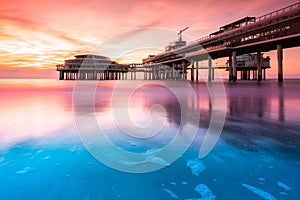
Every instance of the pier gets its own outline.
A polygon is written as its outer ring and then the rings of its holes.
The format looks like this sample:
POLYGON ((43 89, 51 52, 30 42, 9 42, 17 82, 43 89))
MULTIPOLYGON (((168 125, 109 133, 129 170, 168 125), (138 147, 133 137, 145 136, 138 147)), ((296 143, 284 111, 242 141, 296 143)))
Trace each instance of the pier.
POLYGON ((61 65, 57 65, 57 71, 59 71, 59 80, 123 80, 127 79, 128 65, 123 65, 111 60, 107 57, 96 55, 86 54, 88 55, 79 55, 75 56, 75 59, 71 59, 65 60, 65 63, 61 65))
POLYGON ((286 49, 300 46, 300 2, 258 17, 245 17, 220 27, 216 32, 189 43, 184 42, 181 35, 188 27, 182 30, 178 34, 178 40, 171 43, 165 48, 165 52, 160 53, 156 55, 151 55, 144 59, 142 63, 136 64, 122 65, 101 56, 91 55, 88 61, 83 61, 84 57, 77 56, 76 59, 66 60, 64 65, 57 65, 57 71, 59 71, 59 79, 74 80, 74 79, 87 80, 91 79, 96 80, 117 80, 128 79, 127 74, 130 73, 130 79, 136 79, 136 72, 143 73, 145 80, 178 80, 187 79, 188 70, 191 76, 190 80, 195 81, 199 81, 199 70, 207 70, 207 80, 210 81, 214 80, 214 73, 215 69, 224 69, 228 71, 228 75, 229 81, 235 82, 238 78, 238 71, 240 71, 241 80, 249 80, 252 74, 252 79, 260 81, 266 78, 266 69, 271 68, 268 63, 270 59, 262 57, 263 53, 273 50, 277 50, 278 76, 278 82, 283 82, 283 50, 286 49), (227 66, 212 66, 213 60, 220 58, 228 58, 227 66), (251 60, 252 64, 245 62, 242 64, 240 58, 255 55, 251 60), (199 62, 207 62, 206 66, 200 66, 199 62))

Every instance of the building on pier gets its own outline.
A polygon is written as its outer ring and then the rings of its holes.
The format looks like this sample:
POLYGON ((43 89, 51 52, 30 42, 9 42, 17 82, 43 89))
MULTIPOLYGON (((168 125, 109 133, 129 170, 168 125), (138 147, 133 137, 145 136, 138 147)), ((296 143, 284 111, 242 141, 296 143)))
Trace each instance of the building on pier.
MULTIPOLYGON (((258 55, 259 54, 245 54, 236 57, 236 71, 239 72, 240 72, 240 80, 251 80, 251 75, 252 73, 252 78, 253 80, 257 80, 258 74, 258 68, 259 58, 260 57, 262 72, 263 75, 262 76, 265 81, 266 77, 266 69, 272 68, 270 66, 270 58, 269 56, 265 57, 261 53, 259 57, 258 55)), ((229 71, 230 62, 229 59, 226 63, 226 71, 229 71)))
POLYGON ((62 80, 112 80, 127 79, 128 65, 120 64, 114 61, 107 57, 98 55, 87 54, 85 55, 76 55, 74 59, 65 60, 64 64, 56 65, 56 69, 59 73, 59 79, 62 80))

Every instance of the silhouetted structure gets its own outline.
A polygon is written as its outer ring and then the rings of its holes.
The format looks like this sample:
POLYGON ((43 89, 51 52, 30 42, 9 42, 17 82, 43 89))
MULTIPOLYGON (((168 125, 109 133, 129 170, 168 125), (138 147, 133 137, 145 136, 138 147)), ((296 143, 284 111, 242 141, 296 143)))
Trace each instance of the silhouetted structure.
MULTIPOLYGON (((263 57, 262 53, 259 58, 257 54, 247 54, 243 55, 237 56, 236 61, 236 70, 239 71, 240 71, 240 79, 243 80, 250 80, 251 78, 251 71, 252 73, 252 79, 255 80, 257 79, 257 72, 258 72, 257 68, 257 64, 260 62, 261 62, 262 74, 264 76, 262 76, 265 81, 266 77, 266 69, 270 68, 270 58, 268 57, 263 57)), ((229 59, 226 64, 227 68, 226 70, 229 71, 230 63, 229 59)))
POLYGON ((59 70, 59 79, 62 80, 108 80, 127 79, 128 65, 123 65, 111 60, 107 57, 96 55, 86 54, 88 55, 75 55, 75 59, 71 59, 65 60, 64 64, 55 66, 58 72, 59 70))
POLYGON ((250 79, 251 70, 253 75, 253 79, 260 81, 266 77, 266 69, 270 68, 269 61, 271 59, 262 57, 262 52, 273 50, 277 50, 278 72, 278 81, 283 82, 283 49, 300 46, 300 2, 292 5, 258 17, 246 17, 220 27, 219 30, 207 36, 194 41, 187 44, 182 38, 182 34, 188 27, 182 30, 178 34, 178 40, 169 44, 165 49, 165 52, 155 55, 151 55, 144 59, 142 63, 138 64, 122 65, 115 62, 106 57, 93 55, 82 55, 76 56, 76 59, 66 60, 64 65, 57 65, 57 71, 60 71, 59 79, 96 79, 100 80, 117 79, 127 79, 127 72, 130 72, 131 79, 136 79, 136 73, 140 72, 144 73, 144 80, 176 80, 187 79, 187 73, 190 69, 191 81, 198 80, 200 68, 208 70, 208 81, 214 80, 214 69, 227 69, 229 72, 229 81, 237 81, 237 71, 241 71, 241 79, 250 79), (212 66, 212 59, 222 58, 229 57, 228 66, 212 66), (199 61, 207 61, 207 65, 203 67, 199 67, 199 61))
MULTIPOLYGON (((199 61, 207 60, 208 76, 208 81, 211 81, 213 77, 213 72, 212 59, 215 59, 225 57, 229 57, 229 80, 236 81, 237 77, 237 56, 247 54, 256 53, 260 57, 262 52, 273 50, 277 50, 278 70, 278 81, 283 82, 283 66, 282 62, 283 58, 283 49, 300 46, 300 2, 256 18, 254 17, 246 17, 221 27, 219 30, 207 36, 189 43, 186 46, 152 56, 144 60, 145 64, 154 63, 159 64, 159 63, 168 65, 170 67, 182 65, 183 70, 182 73, 186 73, 185 65, 191 65, 191 80, 194 80, 195 67, 196 65, 196 80, 198 80, 199 61)), ((258 81, 262 80, 262 63, 259 58, 256 67, 258 81)))

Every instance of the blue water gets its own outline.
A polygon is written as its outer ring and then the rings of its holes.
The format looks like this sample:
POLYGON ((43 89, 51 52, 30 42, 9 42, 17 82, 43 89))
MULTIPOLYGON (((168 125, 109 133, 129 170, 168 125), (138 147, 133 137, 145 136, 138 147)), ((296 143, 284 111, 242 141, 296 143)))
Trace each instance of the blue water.
MULTIPOLYGON (((161 148, 171 142, 180 124, 180 115, 184 115, 188 126, 198 128, 196 137, 188 150, 173 163, 168 163, 166 158, 148 157, 148 161, 154 165, 164 165, 162 169, 146 173, 127 173, 111 168, 99 161, 87 150, 78 133, 72 101, 74 82, 48 80, 0 80, 0 106, 1 110, 0 125, 0 199, 134 199, 225 199, 297 199, 300 195, 300 121, 299 117, 300 107, 300 81, 294 80, 286 81, 282 86, 273 81, 266 81, 261 84, 254 82, 240 82, 236 84, 225 84, 226 98, 226 119, 221 136, 211 152, 203 160, 197 157, 208 127, 212 106, 206 84, 202 83, 191 84, 199 100, 200 122, 198 123, 192 118, 195 102, 188 98, 182 98, 186 105, 186 113, 180 112, 179 103, 172 93, 156 84, 144 86, 135 92, 129 104, 132 119, 137 127, 145 127, 150 123, 149 110, 152 104, 159 104, 165 109, 152 111, 164 120, 164 126, 158 135, 145 139, 132 137, 123 133, 114 123, 111 108, 112 92, 117 84, 113 80, 99 83, 95 97, 96 106, 94 114, 109 139, 118 147, 130 152, 141 153, 161 148)), ((124 84, 120 93, 113 97, 122 101, 132 86, 124 84)), ((132 169, 137 163, 122 160, 122 164, 132 169)), ((82 112, 90 114, 83 101, 82 112)), ((86 82, 86 87, 91 87, 95 82, 86 82)), ((115 151, 108 155, 116 159, 115 151)), ((176 88, 184 95, 185 89, 176 88)), ((174 146, 173 150, 180 149, 180 146, 174 146)))

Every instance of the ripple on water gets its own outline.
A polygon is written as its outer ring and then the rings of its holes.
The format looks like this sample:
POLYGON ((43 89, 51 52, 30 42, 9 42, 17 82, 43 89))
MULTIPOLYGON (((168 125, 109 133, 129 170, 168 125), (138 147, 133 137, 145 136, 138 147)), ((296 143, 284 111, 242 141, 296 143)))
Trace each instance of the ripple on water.
POLYGON ((277 182, 278 186, 287 191, 290 191, 291 189, 291 187, 290 187, 286 184, 282 182, 279 181, 277 182))
POLYGON ((193 175, 198 176, 199 176, 199 174, 206 170, 206 167, 203 162, 198 159, 200 158, 196 158, 194 159, 189 159, 187 162, 186 166, 190 168, 192 172, 193 175))
POLYGON ((200 184, 196 186, 195 189, 201 196, 201 198, 194 198, 184 199, 187 200, 215 200, 216 198, 216 197, 211 191, 208 186, 207 186, 203 184, 200 184))
POLYGON ((274 196, 267 192, 259 188, 254 187, 247 184, 244 184, 243 182, 242 186, 251 191, 257 195, 261 197, 265 200, 277 200, 274 196))
POLYGON ((31 171, 32 170, 34 169, 30 167, 26 167, 21 170, 16 171, 16 174, 25 174, 31 171))
POLYGON ((179 199, 179 197, 172 191, 168 189, 164 188, 163 190, 169 194, 170 194, 170 196, 174 199, 179 199))

